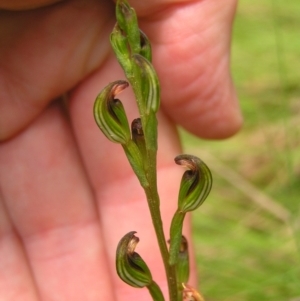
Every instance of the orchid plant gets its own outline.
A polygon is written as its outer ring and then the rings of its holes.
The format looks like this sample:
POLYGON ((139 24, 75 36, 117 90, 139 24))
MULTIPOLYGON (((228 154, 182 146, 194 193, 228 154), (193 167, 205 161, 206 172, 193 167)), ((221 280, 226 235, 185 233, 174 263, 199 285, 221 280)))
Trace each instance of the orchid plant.
MULTIPOLYGON (((182 234, 182 230, 184 219, 187 213, 196 209, 200 206, 209 194, 212 184, 212 178, 209 168, 197 157, 184 154, 175 157, 175 163, 188 169, 184 172, 180 185, 178 199, 178 207, 171 222, 169 241, 165 237, 160 209, 160 201, 157 186, 156 158, 157 154, 157 114, 160 104, 160 87, 158 77, 151 62, 152 58, 150 42, 145 34, 139 29, 136 13, 126 0, 118 0, 116 4, 116 16, 117 22, 110 36, 110 41, 117 59, 123 70, 128 81, 117 80, 107 85, 97 97, 94 106, 94 115, 96 123, 103 133, 110 141, 120 144, 123 148, 129 162, 141 185, 144 190, 164 265, 168 284, 170 301, 199 301, 204 300, 200 293, 187 284, 189 276, 189 265, 188 242, 182 234), (132 121, 130 126, 122 102, 115 97, 130 85, 133 88, 140 116, 132 121)), ((147 265, 140 255, 134 251, 139 241, 135 231, 131 231, 123 236, 118 244, 116 252, 116 269, 120 278, 129 285, 138 288, 146 287, 154 301, 161 301, 165 300, 159 285, 155 282, 147 265)))

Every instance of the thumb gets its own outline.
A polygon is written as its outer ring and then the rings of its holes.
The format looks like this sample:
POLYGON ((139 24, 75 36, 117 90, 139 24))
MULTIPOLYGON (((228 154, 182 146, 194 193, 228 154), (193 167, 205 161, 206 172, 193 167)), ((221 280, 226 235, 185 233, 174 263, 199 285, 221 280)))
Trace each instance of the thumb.
POLYGON ((153 44, 154 58, 154 64, 158 72, 161 83, 162 95, 162 107, 167 115, 175 122, 181 125, 194 134, 206 138, 225 138, 234 134, 241 127, 242 119, 235 91, 230 74, 230 48, 232 24, 236 6, 236 0, 224 1, 214 0, 210 1, 199 1, 185 2, 181 4, 171 5, 167 8, 149 17, 141 17, 141 23, 153 44))

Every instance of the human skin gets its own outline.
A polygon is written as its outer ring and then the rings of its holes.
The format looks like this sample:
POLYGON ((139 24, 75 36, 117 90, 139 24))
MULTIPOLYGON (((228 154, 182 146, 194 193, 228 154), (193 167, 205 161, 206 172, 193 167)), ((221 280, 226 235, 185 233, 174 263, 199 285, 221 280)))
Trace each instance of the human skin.
MULTIPOLYGON (((109 35, 115 22, 113 1, 103 0, 42 1, 0 1, 0 102, 0 301, 113 300, 151 300, 146 289, 134 289, 122 283, 116 275, 114 264, 116 246, 121 237, 128 232, 135 230, 140 240, 136 250, 149 265, 155 279, 166 294, 167 286, 162 264, 143 193, 119 145, 107 141, 95 124, 92 114, 93 101, 100 90, 110 82, 124 77, 109 44, 109 35)), ((161 208, 167 237, 169 224, 176 207, 180 178, 183 170, 173 162, 174 157, 182 152, 175 126, 179 125, 202 138, 219 139, 231 136, 240 128, 242 120, 230 74, 230 48, 231 30, 236 4, 235 0, 186 1, 162 0, 136 1, 128 1, 136 10, 141 28, 151 40, 153 51, 153 62, 160 80, 162 102, 159 119, 158 185, 161 198, 161 208)), ((134 100, 129 90, 119 94, 131 120, 137 116, 134 100)), ((196 285, 196 269, 193 261, 190 284, 196 285)), ((184 232, 190 241, 190 226, 187 222, 184 232)))

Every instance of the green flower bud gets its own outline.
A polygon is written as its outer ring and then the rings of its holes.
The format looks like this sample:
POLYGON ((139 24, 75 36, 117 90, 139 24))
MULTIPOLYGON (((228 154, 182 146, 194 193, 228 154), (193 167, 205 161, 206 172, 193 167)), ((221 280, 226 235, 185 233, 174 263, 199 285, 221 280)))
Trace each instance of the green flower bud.
POLYGON ((137 118, 133 120, 131 125, 132 137, 133 141, 136 142, 139 140, 143 140, 144 134, 142 127, 141 118, 137 118))
POLYGON ((170 240, 169 263, 170 265, 174 265, 178 263, 178 259, 181 242, 181 238, 184 219, 187 212, 195 210, 203 203, 210 191, 212 184, 212 177, 209 169, 199 158, 189 155, 180 155, 175 158, 175 162, 188 168, 188 170, 183 175, 181 182, 178 199, 178 208, 172 219, 170 230, 170 240))
POLYGON ((131 51, 131 53, 140 53, 140 47, 141 49, 140 40, 140 34, 138 26, 138 22, 136 14, 134 9, 130 6, 126 0, 119 0, 117 1, 116 10, 116 14, 117 22, 122 30, 123 30, 125 35, 128 39, 129 44, 131 51))
POLYGON ((145 33, 140 30, 140 46, 141 44, 140 54, 144 57, 150 62, 152 61, 152 54, 151 45, 149 40, 145 33))
POLYGON ((193 211, 199 207, 204 201, 208 195, 211 189, 212 185, 212 177, 211 173, 209 169, 203 161, 196 157, 191 155, 180 155, 175 158, 175 162, 179 165, 189 168, 183 175, 180 186, 178 201, 178 209, 183 212, 193 211))
POLYGON ((98 126, 107 138, 111 141, 117 143, 123 144, 127 144, 131 137, 130 130, 126 114, 123 106, 120 100, 116 99, 114 97, 130 85, 126 81, 120 80, 111 83, 104 88, 97 97, 94 106, 94 117, 96 122, 98 126))
POLYGON ((146 160, 147 154, 145 140, 144 134, 142 126, 141 119, 139 118, 137 118, 133 120, 131 125, 132 139, 133 141, 137 146, 140 151, 141 154, 144 159, 143 161, 146 160))
POLYGON ((141 112, 142 112, 148 115, 151 113, 155 113, 158 111, 160 103, 160 87, 157 75, 154 69, 152 64, 143 56, 139 54, 134 54, 132 58, 136 65, 134 69, 136 74, 136 76, 139 80, 139 86, 140 84, 139 90, 142 91, 142 103, 140 104, 141 108, 141 112))
POLYGON ((110 36, 110 42, 119 63, 123 69, 125 73, 126 77, 128 77, 132 76, 132 69, 130 57, 130 51, 128 45, 128 37, 124 36, 118 24, 116 24, 110 36))
POLYGON ((140 256, 135 250, 136 246, 140 239, 133 234, 137 233, 133 231, 126 234, 120 241, 117 248, 116 255, 116 269, 119 276, 123 281, 131 286, 139 288, 143 287, 148 286, 152 283, 152 276, 150 271, 146 264, 140 256))

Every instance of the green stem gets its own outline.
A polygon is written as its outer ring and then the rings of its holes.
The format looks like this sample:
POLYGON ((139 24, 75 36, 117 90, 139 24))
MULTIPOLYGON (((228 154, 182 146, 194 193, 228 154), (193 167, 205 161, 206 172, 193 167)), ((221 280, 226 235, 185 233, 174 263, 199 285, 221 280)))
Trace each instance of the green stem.
POLYGON ((169 266, 169 254, 167 245, 163 229, 163 225, 160 210, 160 201, 157 188, 156 171, 156 151, 148 150, 148 162, 147 175, 149 186, 144 187, 152 220, 156 235, 159 246, 165 269, 167 278, 169 293, 170 301, 178 301, 177 292, 177 286, 176 271, 175 266, 169 266))

